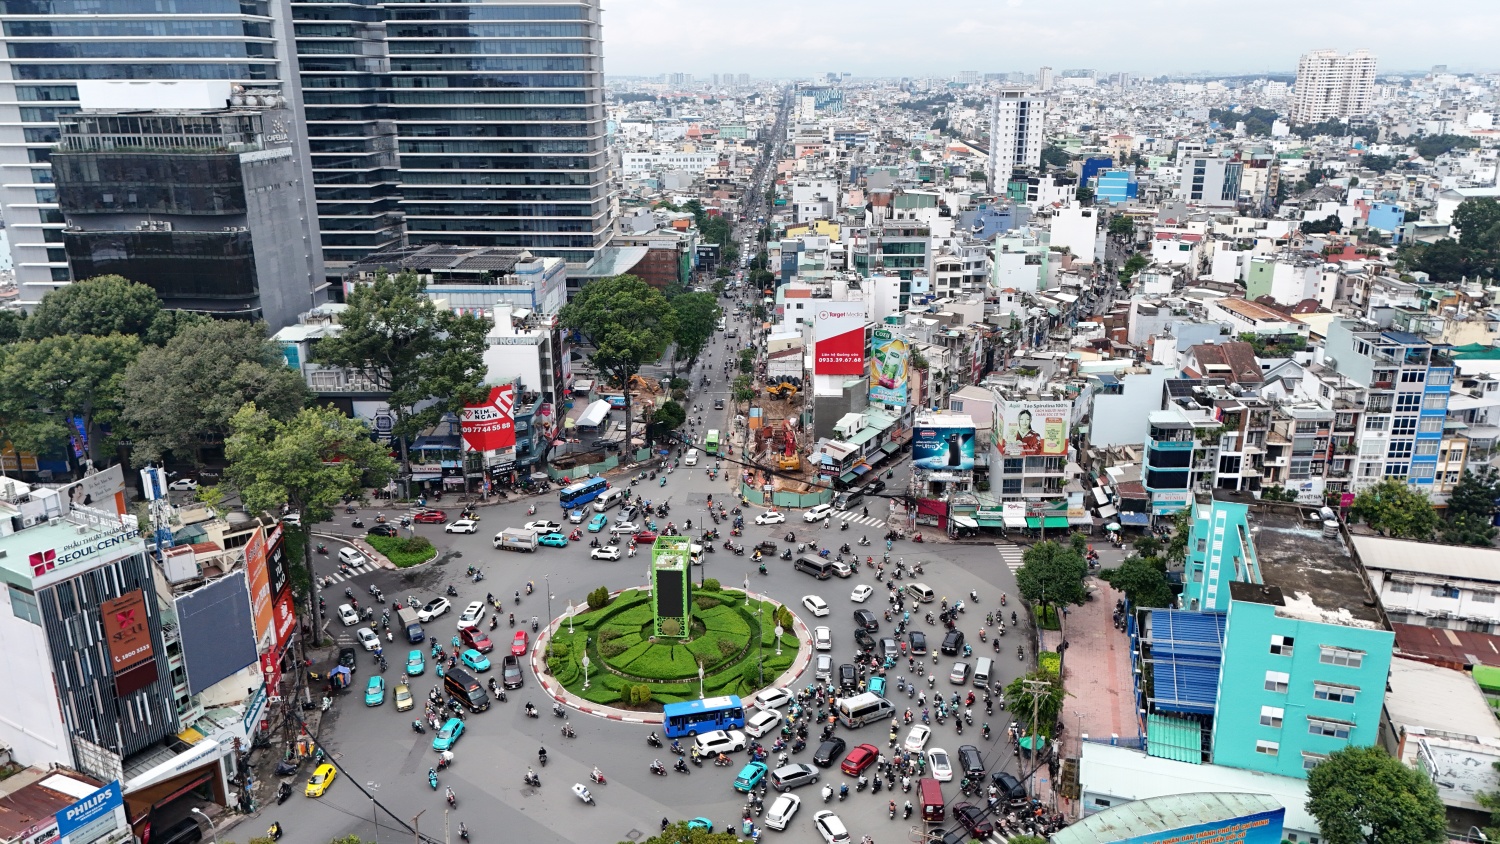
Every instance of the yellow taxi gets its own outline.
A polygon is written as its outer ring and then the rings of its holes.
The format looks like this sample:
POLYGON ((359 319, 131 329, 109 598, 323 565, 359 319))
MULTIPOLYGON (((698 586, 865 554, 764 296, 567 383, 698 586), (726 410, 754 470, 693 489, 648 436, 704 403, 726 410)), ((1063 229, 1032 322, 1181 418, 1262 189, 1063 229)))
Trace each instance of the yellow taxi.
POLYGON ((324 763, 316 768, 305 789, 305 795, 309 797, 322 797, 337 775, 336 769, 332 764, 324 763))
POLYGON ((414 705, 414 701, 410 692, 409 686, 403 683, 396 686, 394 690, 394 698, 396 710, 402 712, 412 709, 414 705))

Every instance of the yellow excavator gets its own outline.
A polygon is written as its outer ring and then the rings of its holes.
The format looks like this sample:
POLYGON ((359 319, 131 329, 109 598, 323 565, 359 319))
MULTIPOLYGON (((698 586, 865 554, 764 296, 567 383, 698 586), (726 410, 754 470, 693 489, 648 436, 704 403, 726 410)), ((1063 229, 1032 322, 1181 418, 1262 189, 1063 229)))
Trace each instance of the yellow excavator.
POLYGON ((789 401, 797 395, 797 387, 789 382, 781 382, 781 383, 769 386, 766 389, 767 395, 773 398, 784 398, 789 401))

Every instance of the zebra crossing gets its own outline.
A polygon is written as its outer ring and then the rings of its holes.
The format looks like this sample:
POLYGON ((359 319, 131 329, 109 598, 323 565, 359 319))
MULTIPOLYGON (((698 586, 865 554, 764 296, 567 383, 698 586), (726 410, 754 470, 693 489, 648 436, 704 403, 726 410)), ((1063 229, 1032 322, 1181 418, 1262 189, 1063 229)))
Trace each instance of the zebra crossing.
POLYGON ((374 573, 378 568, 367 558, 362 556, 361 563, 350 565, 350 573, 346 574, 338 568, 338 563, 335 561, 333 570, 326 575, 333 583, 340 583, 352 580, 363 575, 374 573))
POLYGON ((870 516, 865 516, 853 511, 834 511, 834 515, 847 522, 853 525, 863 525, 875 528, 882 528, 886 526, 886 521, 870 516))
POLYGON ((1017 572, 1024 564, 1024 551, 1020 546, 1009 543, 995 543, 994 547, 1007 567, 1013 573, 1017 572))

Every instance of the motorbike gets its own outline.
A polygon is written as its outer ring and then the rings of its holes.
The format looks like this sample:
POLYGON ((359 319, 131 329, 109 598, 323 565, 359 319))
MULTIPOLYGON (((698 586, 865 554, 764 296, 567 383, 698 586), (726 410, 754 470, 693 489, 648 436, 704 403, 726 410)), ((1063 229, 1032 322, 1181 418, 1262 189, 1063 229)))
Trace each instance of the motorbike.
POLYGON ((569 724, 565 723, 560 730, 561 735, 566 738, 576 738, 576 733, 569 724))
POLYGON ((767 575, 768 571, 766 565, 763 563, 761 563, 758 568, 759 573, 762 575, 767 575))
POLYGON ((358 529, 363 529, 365 525, 364 521, 360 518, 357 517, 351 521, 351 526, 358 529))
POLYGON ((445 593, 447 597, 457 597, 458 593, 455 587, 451 584, 446 587, 445 593))
POLYGON ((917 533, 912 536, 912 541, 916 543, 922 543, 925 541, 923 536, 921 533, 917 533))
POLYGON ((586 804, 592 805, 594 801, 591 795, 586 787, 579 783, 575 783, 572 787, 573 793, 586 804))
POLYGON ((539 787, 541 783, 539 776, 532 771, 528 769, 527 773, 523 777, 523 781, 526 785, 534 787, 539 787))
POLYGON ((429 783, 432 790, 436 790, 438 787, 438 780, 437 773, 435 768, 430 768, 428 774, 429 783))
POLYGON ((290 784, 286 782, 282 782, 278 787, 277 794, 277 801, 278 805, 285 802, 291 796, 291 788, 290 784))
POLYGON ((667 772, 666 767, 657 762, 653 762, 650 766, 650 770, 652 774, 660 776, 667 776, 667 772))
POLYGON ((677 772, 685 774, 690 773, 690 770, 683 759, 679 758, 674 765, 673 768, 677 772))
POLYGON ((566 716, 566 709, 559 703, 554 703, 553 709, 553 713, 555 716, 560 718, 566 716))
POLYGON ((315 550, 318 554, 327 555, 328 551, 326 544, 319 542, 315 548, 315 550))
POLYGON ((869 547, 870 543, 867 537, 862 536, 858 543, 862 547, 869 547))
POLYGON ((538 759, 539 763, 542 767, 546 766, 548 757, 545 748, 539 748, 538 753, 538 759))
POLYGON ((821 792, 823 799, 825 803, 829 802, 833 795, 833 790, 831 785, 825 785, 821 792))
POLYGON ((536 708, 529 702, 525 704, 525 715, 530 718, 535 718, 539 717, 536 708))
POLYGON ((663 746, 661 739, 653 732, 647 738, 648 745, 653 747, 660 748, 663 746))
POLYGON ((459 833, 461 840, 468 841, 470 837, 469 831, 464 823, 460 821, 459 829, 459 833))
POLYGON ((606 784, 606 779, 604 774, 595 766, 590 773, 590 777, 591 781, 597 784, 606 784))
POLYGON ((267 835, 272 841, 277 841, 283 836, 283 831, 279 822, 273 822, 273 824, 268 828, 267 835))

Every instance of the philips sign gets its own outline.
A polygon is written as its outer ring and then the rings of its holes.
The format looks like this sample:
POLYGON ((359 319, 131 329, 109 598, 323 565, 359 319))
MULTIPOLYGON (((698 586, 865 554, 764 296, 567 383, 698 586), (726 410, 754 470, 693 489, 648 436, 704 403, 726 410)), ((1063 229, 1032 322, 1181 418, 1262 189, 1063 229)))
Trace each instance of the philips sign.
POLYGON ((90 844, 104 840, 111 841, 130 836, 130 828, 126 821, 120 783, 115 780, 87 797, 73 804, 56 815, 62 844, 90 844))

